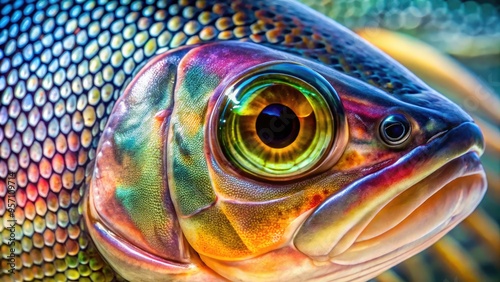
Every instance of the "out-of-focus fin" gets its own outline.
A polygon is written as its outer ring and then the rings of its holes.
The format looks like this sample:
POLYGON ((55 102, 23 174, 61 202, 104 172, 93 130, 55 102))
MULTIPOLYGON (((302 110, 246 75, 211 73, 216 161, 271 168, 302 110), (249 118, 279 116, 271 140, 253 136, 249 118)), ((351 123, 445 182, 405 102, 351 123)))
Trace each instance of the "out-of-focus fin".
POLYGON ((458 280, 461 281, 487 281, 486 277, 480 269, 478 264, 468 255, 466 250, 451 236, 446 236, 430 247, 431 251, 438 255, 435 256, 440 261, 449 269, 450 273, 455 273, 458 280))
POLYGON ((436 258, 440 260, 450 271, 452 273, 456 274, 458 281, 467 281, 471 282, 480 281, 488 281, 486 276, 482 272, 477 264, 460 245, 457 241, 450 236, 445 236, 431 247, 431 251, 437 254, 436 258))
MULTIPOLYGON (((485 211, 480 208, 478 208, 467 218, 464 221, 464 225, 469 229, 479 236, 486 247, 496 258, 500 258, 500 227, 485 211)), ((498 259, 494 259, 497 264, 497 267, 500 267, 500 262, 498 259)))
POLYGON ((487 176, 488 186, 488 192, 495 197, 496 201, 500 200, 500 177, 498 174, 498 170, 495 169, 497 168, 491 168, 487 166, 485 168, 487 176))
POLYGON ((375 280, 378 282, 403 282, 404 280, 396 273, 392 270, 388 270, 377 276, 375 280))
MULTIPOLYGON (((498 172, 500 167, 500 125, 496 125, 489 123, 476 115, 472 115, 476 123, 481 129, 485 139, 486 145, 486 150, 485 155, 489 156, 493 160, 489 165, 485 165, 485 169, 487 174, 488 186, 488 194, 493 196, 498 200, 500 200, 500 177, 498 172)), ((497 243, 500 244, 500 239, 497 243)))
POLYGON ((400 264, 404 269, 408 275, 409 281, 433 281, 432 273, 425 271, 421 271, 424 270, 430 269, 429 263, 423 259, 425 257, 418 255, 410 258, 404 261, 400 264))

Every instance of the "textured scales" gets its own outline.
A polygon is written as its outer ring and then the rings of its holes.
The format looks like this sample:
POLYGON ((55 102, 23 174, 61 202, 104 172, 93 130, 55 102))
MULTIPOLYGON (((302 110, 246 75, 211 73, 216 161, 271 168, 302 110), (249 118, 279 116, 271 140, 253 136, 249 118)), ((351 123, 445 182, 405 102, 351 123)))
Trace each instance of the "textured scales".
POLYGON ((115 275, 95 250, 85 230, 81 214, 81 202, 99 138, 116 100, 135 74, 152 56, 180 46, 218 40, 239 40, 255 42, 322 62, 340 71, 395 94, 418 93, 423 87, 419 81, 381 54, 365 51, 362 45, 355 44, 342 36, 345 29, 337 25, 337 33, 331 34, 321 30, 322 18, 306 18, 301 11, 288 8, 286 1, 207 1, 109 1, 70 1, 10 2, 2 1, 0 13, 0 168, 0 215, 4 225, 0 225, 1 253, 5 259, 11 253, 7 244, 11 232, 6 227, 10 215, 7 209, 7 178, 10 172, 14 173, 16 186, 15 232, 16 236, 16 275, 9 276, 7 260, 2 260, 0 278, 7 281, 51 278, 57 280, 113 280, 115 275))

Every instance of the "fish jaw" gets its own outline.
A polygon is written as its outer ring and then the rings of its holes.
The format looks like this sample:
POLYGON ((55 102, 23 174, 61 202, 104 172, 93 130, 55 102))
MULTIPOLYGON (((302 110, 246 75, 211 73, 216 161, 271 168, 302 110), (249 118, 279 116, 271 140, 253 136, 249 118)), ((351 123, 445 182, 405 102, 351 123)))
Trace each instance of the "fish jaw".
POLYGON ((365 279, 373 276, 428 247, 439 239, 471 213, 479 203, 485 193, 487 185, 484 171, 478 157, 483 153, 483 139, 479 128, 471 122, 465 122, 433 139, 427 144, 417 147, 403 158, 392 164, 351 184, 342 191, 333 195, 315 209, 300 228, 294 238, 294 245, 299 251, 315 260, 347 267, 348 271, 339 271, 335 277, 342 280, 365 279))

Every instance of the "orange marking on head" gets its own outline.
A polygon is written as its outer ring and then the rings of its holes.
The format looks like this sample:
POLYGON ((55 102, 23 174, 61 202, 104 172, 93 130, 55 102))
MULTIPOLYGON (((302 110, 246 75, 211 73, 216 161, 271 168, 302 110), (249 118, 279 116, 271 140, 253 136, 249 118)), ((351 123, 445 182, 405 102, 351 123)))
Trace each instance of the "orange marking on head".
POLYGON ((316 194, 312 197, 312 198, 309 204, 310 209, 311 208, 315 207, 320 204, 323 200, 323 196, 316 194))
POLYGON ((354 168, 364 163, 365 158, 357 152, 354 150, 349 150, 344 153, 344 155, 339 161, 336 166, 340 169, 344 168, 348 169, 350 168, 354 168))

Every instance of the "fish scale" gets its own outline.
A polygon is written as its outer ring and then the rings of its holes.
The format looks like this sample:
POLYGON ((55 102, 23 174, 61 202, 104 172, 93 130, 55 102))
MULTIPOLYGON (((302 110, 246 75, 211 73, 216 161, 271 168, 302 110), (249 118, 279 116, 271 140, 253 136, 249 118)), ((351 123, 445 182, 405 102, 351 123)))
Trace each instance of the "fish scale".
POLYGON ((300 12, 288 9, 285 1, 156 1, 105 1, 2 1, 0 15, 0 179, 0 216, 3 222, 0 226, 0 235, 2 260, 0 277, 2 281, 28 281, 36 279, 109 281, 115 279, 115 274, 99 255, 86 232, 81 213, 87 178, 91 173, 98 142, 115 102, 138 70, 153 56, 181 46, 220 40, 238 40, 255 42, 322 62, 340 71, 395 94, 419 93, 424 87, 420 82, 381 54, 366 51, 341 36, 343 32, 333 35, 319 29, 322 18, 314 19, 301 18, 300 12), (7 176, 14 172, 16 185, 15 199, 17 206, 15 210, 16 274, 10 276, 6 258, 10 253, 8 243, 7 176))

